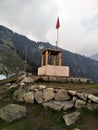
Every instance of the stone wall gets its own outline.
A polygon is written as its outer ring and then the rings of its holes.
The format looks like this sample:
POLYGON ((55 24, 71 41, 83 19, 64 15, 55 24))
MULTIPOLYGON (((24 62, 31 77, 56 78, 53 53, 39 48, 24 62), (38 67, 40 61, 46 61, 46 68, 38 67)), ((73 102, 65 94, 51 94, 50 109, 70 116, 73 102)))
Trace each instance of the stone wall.
POLYGON ((27 88, 23 87, 23 86, 18 89, 14 92, 13 97, 14 99, 19 101, 22 102, 28 102, 32 103, 36 102, 43 105, 55 110, 59 110, 60 111, 61 109, 65 111, 72 108, 86 108, 90 110, 92 110, 98 108, 98 97, 91 94, 85 93, 86 92, 80 93, 76 91, 67 90, 63 89, 49 88, 45 87, 47 86, 39 85, 32 85, 30 86, 25 87, 27 88))
POLYGON ((93 84, 93 81, 91 79, 87 78, 77 78, 71 77, 57 76, 35 76, 35 79, 38 80, 40 79, 41 80, 50 82, 49 81, 57 82, 70 83, 76 83, 89 84, 93 84))
MULTIPOLYGON (((66 112, 71 109, 77 110, 81 108, 86 108, 90 110, 93 110, 98 108, 98 97, 93 95, 92 94, 83 92, 84 93, 80 93, 76 91, 62 89, 54 88, 48 88, 47 86, 39 85, 34 85, 34 81, 31 77, 31 80, 30 77, 24 77, 24 79, 19 83, 20 87, 14 92, 13 97, 16 100, 20 102, 25 102, 32 103, 36 102, 40 104, 45 107, 48 107, 54 110, 59 110, 57 111, 64 110, 62 111, 66 112), (32 84, 33 82, 33 86, 32 84)), ((77 117, 81 114, 78 112, 74 112, 76 113, 70 113, 74 116, 76 116, 75 120, 79 118, 77 117)), ((67 119, 68 115, 64 115, 63 117, 67 125, 69 125, 72 123, 68 123, 66 117, 67 119)), ((73 122, 72 120, 71 122, 73 122)), ((69 116, 70 118, 70 115, 69 116)))

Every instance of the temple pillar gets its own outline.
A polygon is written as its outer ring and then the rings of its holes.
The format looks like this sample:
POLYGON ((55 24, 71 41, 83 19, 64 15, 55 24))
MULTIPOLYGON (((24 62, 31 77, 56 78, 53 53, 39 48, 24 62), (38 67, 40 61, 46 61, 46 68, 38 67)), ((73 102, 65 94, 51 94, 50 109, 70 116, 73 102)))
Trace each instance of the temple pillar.
POLYGON ((41 63, 42 67, 44 64, 44 54, 42 54, 42 63, 41 61, 42 65, 41 63))
POLYGON ((48 65, 48 49, 46 52, 46 65, 48 65))
POLYGON ((56 65, 56 56, 54 56, 53 59, 53 65, 56 65))
POLYGON ((59 53, 59 66, 61 66, 62 62, 62 53, 59 53))

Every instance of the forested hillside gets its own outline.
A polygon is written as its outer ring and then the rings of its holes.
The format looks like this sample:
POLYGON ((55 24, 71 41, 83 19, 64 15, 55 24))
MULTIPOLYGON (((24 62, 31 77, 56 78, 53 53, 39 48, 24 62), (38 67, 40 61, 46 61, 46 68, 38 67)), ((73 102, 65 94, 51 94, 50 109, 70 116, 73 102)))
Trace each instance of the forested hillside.
MULTIPOLYGON (((8 58, 8 54, 6 54, 7 59, 12 58, 11 61, 6 60, 6 61, 8 64, 12 64, 12 61, 16 60, 14 61, 17 61, 13 63, 16 65, 17 63, 18 65, 22 62, 22 68, 19 69, 23 69, 23 65, 24 63, 22 61, 25 59, 26 50, 27 48, 27 63, 32 67, 28 70, 30 71, 31 70, 33 74, 37 74, 37 69, 40 65, 41 59, 41 53, 39 49, 38 48, 39 45, 43 45, 44 49, 47 48, 54 48, 56 47, 50 44, 51 43, 40 42, 36 42, 29 39, 27 37, 14 32, 3 26, 0 26, 0 48, 2 49, 4 45, 4 47, 9 49, 12 55, 11 54, 8 58), (12 56, 17 55, 18 55, 17 57, 20 57, 21 61, 21 62, 19 61, 15 58, 12 56)), ((62 50, 63 54, 63 65, 67 65, 70 66, 70 76, 79 77, 85 77, 93 79, 94 82, 97 83, 98 83, 98 62, 89 58, 89 57, 82 56, 78 54, 73 53, 69 51, 59 48, 57 49, 62 50)), ((5 48, 5 51, 0 51, 0 62, 6 64, 3 61, 4 57, 3 55, 7 52, 5 48)), ((12 66, 14 67, 14 65, 10 66, 13 67, 12 66)), ((10 67, 8 68, 11 69, 10 67)), ((7 67, 7 64, 6 65, 7 67)))

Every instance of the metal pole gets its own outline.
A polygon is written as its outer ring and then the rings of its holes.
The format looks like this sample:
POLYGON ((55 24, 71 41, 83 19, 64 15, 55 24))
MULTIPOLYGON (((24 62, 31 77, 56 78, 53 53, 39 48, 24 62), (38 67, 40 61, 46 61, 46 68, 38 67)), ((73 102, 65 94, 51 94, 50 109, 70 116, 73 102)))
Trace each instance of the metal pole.
POLYGON ((59 29, 57 29, 57 38, 56 45, 56 49, 57 51, 59 40, 59 29))

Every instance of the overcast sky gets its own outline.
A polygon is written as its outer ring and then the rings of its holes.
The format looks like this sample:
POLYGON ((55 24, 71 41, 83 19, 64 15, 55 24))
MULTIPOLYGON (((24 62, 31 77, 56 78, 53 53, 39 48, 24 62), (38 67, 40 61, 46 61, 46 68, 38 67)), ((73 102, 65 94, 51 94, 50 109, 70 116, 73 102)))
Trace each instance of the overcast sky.
POLYGON ((29 38, 35 41, 40 41, 49 42, 54 45, 55 45, 56 39, 56 31, 55 27, 57 18, 59 16, 60 23, 59 34, 59 47, 60 47, 67 50, 84 55, 89 56, 93 54, 98 53, 98 0, 0 0, 0 24, 5 26, 11 29, 15 32, 25 35, 29 38))

